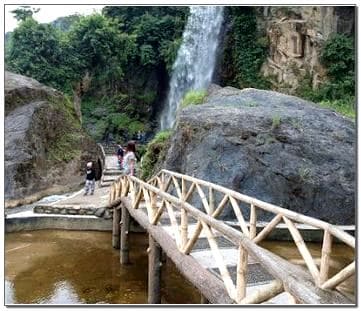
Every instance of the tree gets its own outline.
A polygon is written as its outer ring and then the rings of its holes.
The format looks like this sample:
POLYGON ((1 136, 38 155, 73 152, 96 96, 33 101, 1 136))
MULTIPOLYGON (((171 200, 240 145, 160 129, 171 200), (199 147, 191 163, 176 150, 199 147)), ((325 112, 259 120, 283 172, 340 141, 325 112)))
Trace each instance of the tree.
POLYGON ((67 78, 63 64, 66 57, 61 45, 60 34, 55 28, 47 24, 40 24, 31 17, 24 19, 12 34, 12 38, 8 54, 8 65, 10 70, 28 76, 32 77, 43 83, 59 89, 64 89, 67 78))
POLYGON ((14 14, 14 18, 18 21, 23 21, 29 17, 30 17, 34 16, 32 15, 40 11, 40 8, 32 8, 29 6, 20 6, 20 7, 10 12, 14 14))
POLYGON ((77 59, 81 60, 78 64, 74 64, 77 72, 82 73, 89 71, 96 76, 112 80, 118 80, 122 78, 125 69, 124 68, 134 53, 136 47, 134 36, 128 35, 119 30, 119 24, 110 19, 106 18, 100 14, 94 14, 89 16, 83 17, 76 23, 72 27, 68 35, 68 40, 72 55, 77 59))

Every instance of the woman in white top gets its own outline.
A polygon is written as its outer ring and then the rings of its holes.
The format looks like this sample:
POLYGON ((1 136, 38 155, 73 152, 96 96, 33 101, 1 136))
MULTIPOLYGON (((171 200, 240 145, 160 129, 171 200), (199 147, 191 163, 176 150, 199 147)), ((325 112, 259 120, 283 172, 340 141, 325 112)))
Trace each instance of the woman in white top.
POLYGON ((129 141, 125 149, 125 155, 123 159, 123 163, 124 173, 125 175, 129 175, 134 176, 135 174, 136 159, 135 152, 135 144, 133 141, 129 141))

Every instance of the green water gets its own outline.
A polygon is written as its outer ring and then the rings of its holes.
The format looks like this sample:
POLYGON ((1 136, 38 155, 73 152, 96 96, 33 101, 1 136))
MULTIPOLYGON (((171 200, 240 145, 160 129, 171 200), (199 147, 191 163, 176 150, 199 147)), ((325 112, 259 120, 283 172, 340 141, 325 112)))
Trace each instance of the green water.
MULTIPOLYGON (((5 235, 5 304, 147 304, 147 275, 148 263, 146 250, 148 246, 147 236, 143 234, 131 234, 130 239, 131 246, 130 255, 131 265, 119 265, 119 251, 111 248, 111 233, 99 232, 66 231, 54 230, 41 230, 31 232, 9 233, 5 235)), ((162 281, 162 303, 176 304, 185 303, 200 303, 200 294, 177 271, 168 259, 164 269, 162 281)))

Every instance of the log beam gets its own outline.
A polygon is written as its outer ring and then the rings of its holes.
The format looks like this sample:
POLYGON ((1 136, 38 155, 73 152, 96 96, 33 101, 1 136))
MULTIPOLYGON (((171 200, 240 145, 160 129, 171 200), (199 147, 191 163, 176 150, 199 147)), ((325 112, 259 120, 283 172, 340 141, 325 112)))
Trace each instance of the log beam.
POLYGON ((161 304, 161 267, 162 265, 161 260, 162 256, 162 252, 160 247, 151 235, 149 233, 149 242, 148 265, 148 304, 161 304))
MULTIPOLYGON (((177 268, 183 275, 187 279, 201 292, 210 303, 215 304, 231 304, 235 302, 230 298, 222 281, 216 276, 201 266, 193 257, 184 255, 179 251, 175 242, 166 232, 165 230, 158 226, 151 225, 146 215, 141 210, 130 209, 129 213, 142 227, 148 231, 157 242, 166 254, 173 262, 177 268)), ((131 207, 131 201, 127 198, 122 198, 123 204, 128 207, 131 207)))
POLYGON ((116 249, 119 249, 120 247, 120 209, 118 208, 114 208, 113 213, 113 217, 112 236, 112 247, 116 249))
POLYGON ((123 264, 129 264, 129 237, 130 217, 129 212, 127 208, 123 205, 122 204, 121 213, 121 224, 122 222, 121 231, 120 252, 120 263, 123 264))

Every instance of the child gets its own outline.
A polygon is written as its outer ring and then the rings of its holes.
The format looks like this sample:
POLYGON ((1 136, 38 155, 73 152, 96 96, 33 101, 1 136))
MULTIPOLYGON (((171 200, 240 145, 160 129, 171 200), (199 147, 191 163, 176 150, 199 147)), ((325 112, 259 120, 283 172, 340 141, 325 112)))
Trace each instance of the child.
POLYGON ((95 171, 92 165, 92 162, 88 162, 87 165, 86 175, 86 179, 84 191, 84 195, 87 195, 90 190, 90 195, 92 195, 94 194, 95 184, 95 171))

